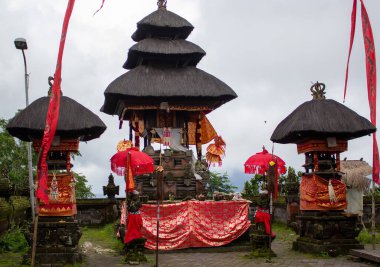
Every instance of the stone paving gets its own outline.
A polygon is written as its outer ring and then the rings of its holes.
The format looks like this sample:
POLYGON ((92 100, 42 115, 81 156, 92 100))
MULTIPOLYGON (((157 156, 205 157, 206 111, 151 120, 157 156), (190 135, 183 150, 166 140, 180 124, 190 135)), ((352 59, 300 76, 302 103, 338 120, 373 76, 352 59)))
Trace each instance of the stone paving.
MULTIPOLYGON (((278 255, 269 262, 264 258, 257 258, 249 259, 244 256, 250 252, 222 252, 204 253, 194 252, 188 253, 180 252, 159 254, 159 267, 216 267, 239 267, 262 266, 277 266, 300 267, 356 267, 379 266, 369 262, 355 261, 351 258, 346 256, 342 256, 334 258, 326 257, 317 257, 291 250, 291 243, 281 242, 274 242, 273 247, 273 251, 278 255)), ((122 262, 122 257, 108 254, 97 255, 92 253, 88 255, 86 262, 83 266, 99 267, 124 266, 129 266, 122 262)), ((147 254, 148 263, 137 265, 143 267, 154 267, 155 259, 155 254, 147 254)))

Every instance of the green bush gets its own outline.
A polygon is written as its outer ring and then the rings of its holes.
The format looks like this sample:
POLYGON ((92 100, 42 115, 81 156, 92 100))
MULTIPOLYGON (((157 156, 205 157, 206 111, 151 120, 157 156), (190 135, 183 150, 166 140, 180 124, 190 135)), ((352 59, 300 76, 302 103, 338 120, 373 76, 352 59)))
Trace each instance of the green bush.
MULTIPOLYGON (((362 230, 356 238, 360 243, 365 244, 371 244, 372 242, 372 235, 371 233, 364 230, 362 230)), ((380 243, 380 234, 377 233, 375 236, 375 241, 376 243, 380 243)))
POLYGON ((28 244, 23 234, 19 228, 15 228, 9 230, 4 234, 0 237, 0 253, 7 252, 7 251, 12 252, 24 252, 28 249, 28 244))

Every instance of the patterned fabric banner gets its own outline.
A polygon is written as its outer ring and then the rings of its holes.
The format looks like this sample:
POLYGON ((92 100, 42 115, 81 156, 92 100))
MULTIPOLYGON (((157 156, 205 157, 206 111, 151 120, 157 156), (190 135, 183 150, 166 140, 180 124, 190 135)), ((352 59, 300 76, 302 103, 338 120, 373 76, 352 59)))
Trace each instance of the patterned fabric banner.
MULTIPOLYGON (((249 203, 245 201, 187 201, 174 204, 166 204, 160 205, 159 250, 170 250, 194 247, 204 247, 221 246, 229 243, 236 239, 249 229, 251 223, 248 219, 248 211, 249 203)), ((152 250, 156 248, 156 239, 157 225, 156 221, 157 215, 157 206, 144 204, 140 210, 143 221, 142 233, 147 238, 146 247, 152 250)))
MULTIPOLYGON (((367 85, 368 93, 368 98, 370 110, 370 115, 372 124, 376 126, 376 93, 377 89, 376 70, 376 62, 375 47, 373 35, 371 26, 368 15, 366 9, 362 0, 361 1, 361 13, 363 36, 365 48, 366 66, 367 85)), ((379 154, 377 142, 376 137, 376 133, 373 133, 373 171, 372 175, 374 183, 379 183, 379 154)))
POLYGON ((48 191, 47 181, 48 171, 48 167, 46 161, 47 154, 49 150, 55 134, 59 115, 60 102, 61 88, 61 72, 63 52, 65 44, 67 30, 72 11, 74 6, 75 0, 69 0, 64 19, 58 55, 57 63, 55 72, 54 77, 54 83, 51 92, 49 105, 46 120, 46 124, 42 141, 40 151, 41 155, 39 159, 37 171, 38 183, 38 187, 36 193, 36 197, 46 204, 49 204, 48 191))
MULTIPOLYGON (((375 47, 373 35, 372 30, 367 11, 362 0, 360 0, 361 4, 361 11, 362 27, 365 50, 366 73, 367 81, 368 99, 370 110, 370 115, 371 123, 376 127, 376 89, 377 85, 376 76, 376 62, 375 47)), ((353 7, 351 15, 351 30, 349 50, 348 58, 347 62, 345 78, 344 95, 344 99, 345 101, 346 93, 347 83, 350 58, 355 32, 356 20, 357 0, 353 0, 353 7)), ((379 178, 379 154, 376 136, 376 133, 373 133, 373 169, 372 173, 373 181, 378 184, 380 183, 379 178)))
POLYGON ((356 12, 357 0, 354 0, 353 3, 353 7, 351 15, 351 29, 350 40, 349 51, 346 68, 345 78, 344 95, 343 102, 345 101, 346 95, 347 86, 348 74, 350 58, 353 44, 355 34, 356 24, 356 12))

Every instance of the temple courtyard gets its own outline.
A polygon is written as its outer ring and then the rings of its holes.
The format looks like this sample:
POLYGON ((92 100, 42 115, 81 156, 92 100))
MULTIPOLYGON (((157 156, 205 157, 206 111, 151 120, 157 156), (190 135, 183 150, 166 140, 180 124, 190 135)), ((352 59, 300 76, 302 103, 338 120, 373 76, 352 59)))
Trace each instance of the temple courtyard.
MULTIPOLYGON (((291 248, 291 244, 287 241, 275 241, 273 244, 273 249, 278 256, 269 262, 267 258, 254 258, 250 259, 246 257, 250 252, 223 252, 223 250, 211 249, 210 252, 196 252, 196 250, 189 251, 159 254, 159 266, 164 267, 172 267, 185 266, 198 267, 205 266, 209 267, 214 266, 238 267, 259 266, 268 266, 315 267, 350 267, 379 266, 374 263, 363 261, 354 257, 348 256, 342 256, 334 258, 325 255, 315 256, 294 251, 291 248)), ((108 251, 101 252, 101 251, 90 250, 86 252, 87 258, 82 266, 100 267, 103 266, 131 266, 123 263, 123 256, 116 256, 108 251)), ((148 262, 139 264, 138 266, 150 267, 155 265, 155 254, 147 254, 148 262)), ((380 256, 380 249, 376 251, 380 256)), ((372 250, 368 247, 368 251, 372 250)))

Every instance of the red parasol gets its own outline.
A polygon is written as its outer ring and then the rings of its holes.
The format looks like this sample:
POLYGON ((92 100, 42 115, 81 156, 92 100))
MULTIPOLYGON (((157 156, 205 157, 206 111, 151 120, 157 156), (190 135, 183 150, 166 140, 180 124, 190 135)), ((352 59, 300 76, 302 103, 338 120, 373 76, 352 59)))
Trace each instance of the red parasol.
POLYGON ((126 184, 126 192, 132 192, 135 186, 133 176, 154 172, 154 160, 149 156, 143 152, 139 151, 136 147, 132 147, 126 149, 122 151, 117 152, 111 159, 111 170, 120 176, 124 175, 126 184))
POLYGON ((286 166, 285 168, 286 163, 279 157, 271 154, 263 147, 263 151, 251 156, 245 163, 244 165, 245 169, 245 173, 254 174, 260 174, 264 175, 268 171, 270 162, 273 161, 276 165, 277 174, 282 174, 286 172, 286 166))
POLYGON ((125 170, 127 165, 128 155, 129 153, 129 159, 130 163, 129 166, 131 170, 133 176, 149 173, 152 173, 154 170, 154 160, 149 156, 145 153, 140 151, 137 148, 133 147, 131 148, 127 148, 126 150, 117 152, 116 154, 112 156, 111 161, 111 170, 117 174, 117 175, 121 176, 125 175, 125 170))

